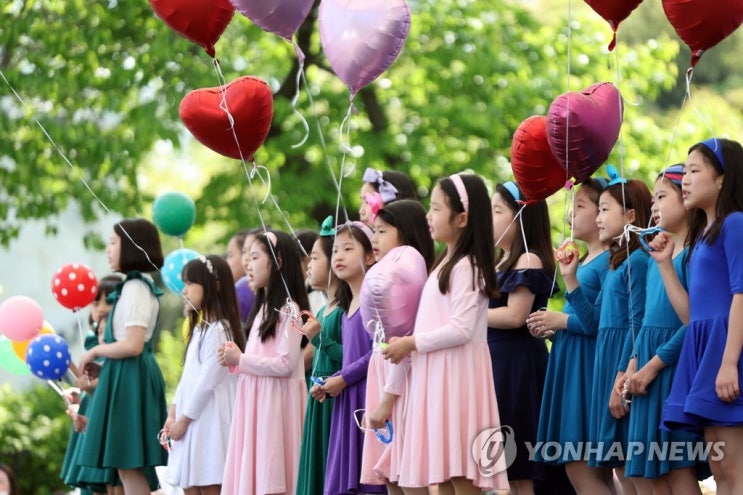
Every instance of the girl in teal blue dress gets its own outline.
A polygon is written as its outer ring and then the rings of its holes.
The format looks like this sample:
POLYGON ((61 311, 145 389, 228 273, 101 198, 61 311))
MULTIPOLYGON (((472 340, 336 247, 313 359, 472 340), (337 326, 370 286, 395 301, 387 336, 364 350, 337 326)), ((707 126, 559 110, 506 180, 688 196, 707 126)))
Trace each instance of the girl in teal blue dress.
POLYGON ((164 379, 153 352, 152 340, 159 312, 159 298, 163 293, 145 273, 158 270, 164 264, 158 229, 149 221, 142 219, 125 219, 115 225, 106 251, 112 270, 127 274, 126 278, 109 297, 109 302, 113 304, 104 333, 104 343, 90 349, 81 358, 79 369, 90 376, 93 372, 93 362, 100 358, 105 358, 100 371, 98 385, 90 405, 90 412, 80 455, 80 463, 85 466, 116 469, 126 494, 146 494, 158 487, 154 479, 148 482, 147 473, 167 463, 167 454, 158 441, 158 433, 167 416, 164 379))
POLYGON ((562 267, 568 292, 566 297, 588 331, 598 328, 590 416, 590 435, 591 449, 587 452, 589 465, 615 469, 626 493, 634 493, 634 484, 623 476, 628 436, 628 407, 615 390, 618 385, 621 391, 635 335, 640 331, 645 305, 645 276, 649 256, 641 248, 638 236, 624 237, 625 225, 633 225, 640 228, 646 227, 650 221, 651 193, 643 181, 622 179, 612 167, 607 167, 611 179, 607 188, 600 196, 597 221, 600 241, 610 243, 610 269, 594 305, 586 296, 575 278, 576 263, 562 267))
MULTIPOLYGON (((610 471, 589 467, 582 452, 569 448, 590 440, 589 424, 591 391, 593 383, 597 327, 585 327, 574 310, 566 301, 563 312, 549 311, 538 311, 530 314, 527 321, 530 332, 536 336, 544 338, 551 337, 552 341, 540 413, 537 441, 544 445, 555 442, 561 444, 561 452, 544 452, 539 448, 535 453, 536 460, 549 464, 563 465, 576 492, 594 494, 607 492, 612 483, 610 471)), ((573 237, 586 243, 588 252, 581 260, 576 276, 582 292, 589 302, 595 302, 609 267, 609 253, 604 242, 600 241, 596 220, 600 195, 609 180, 601 178, 586 180, 575 195, 573 209, 570 216, 573 237)), ((573 253, 576 259, 562 257, 563 262, 577 262, 578 253, 573 253)))
POLYGON ((675 248, 667 260, 654 251, 649 252, 657 262, 648 263, 646 289, 646 307, 642 327, 636 339, 632 367, 639 370, 628 378, 629 390, 633 395, 629 429, 629 442, 644 446, 642 450, 637 449, 627 458, 625 476, 651 479, 654 493, 700 493, 695 470, 695 460, 690 458, 688 449, 674 451, 676 445, 692 445, 701 440, 697 435, 681 431, 669 432, 660 430, 659 426, 664 402, 669 394, 688 320, 688 298, 670 301, 663 283, 662 272, 672 271, 672 278, 677 279, 685 291, 688 281, 686 237, 688 230, 688 214, 682 202, 681 185, 683 165, 670 166, 660 174, 655 184, 652 210, 654 223, 671 234, 675 242, 675 248), (674 455, 663 455, 670 450, 674 455))

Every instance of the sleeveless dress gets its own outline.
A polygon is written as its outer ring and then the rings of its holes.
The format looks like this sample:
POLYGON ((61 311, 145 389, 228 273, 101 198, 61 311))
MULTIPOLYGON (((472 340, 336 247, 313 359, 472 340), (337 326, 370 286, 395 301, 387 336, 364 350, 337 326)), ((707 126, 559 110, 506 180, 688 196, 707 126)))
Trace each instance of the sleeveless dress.
MULTIPOLYGON (((715 388, 716 377, 720 367, 727 337, 730 308, 734 294, 743 294, 743 212, 733 212, 725 218, 718 237, 714 243, 708 244, 702 240, 697 242, 691 256, 689 283, 690 318, 670 394, 666 402, 663 414, 663 427, 673 430, 680 429, 701 433, 705 426, 743 426, 743 396, 739 396, 733 403, 726 403, 718 398, 715 388)), ((743 390, 743 359, 738 360, 739 387, 743 390)))
MULTIPOLYGON (((152 340, 146 342, 140 355, 122 359, 106 359, 100 372, 98 385, 91 401, 86 432, 81 448, 80 461, 83 466, 125 469, 143 469, 152 490, 158 489, 157 477, 153 474, 155 466, 167 465, 167 454, 158 441, 158 434, 167 416, 167 407, 165 399, 165 386, 162 374, 153 352, 152 340)), ((163 293, 149 277, 132 270, 108 297, 107 301, 113 304, 104 333, 104 343, 115 343, 113 323, 120 301, 120 297, 127 283, 145 283, 153 295, 159 298, 163 293)))
MULTIPOLYGON (((689 455, 691 450, 686 449, 676 450, 677 445, 690 446, 704 440, 693 433, 681 431, 667 432, 659 428, 664 403, 669 394, 686 328, 679 319, 668 298, 657 263, 651 261, 648 266, 647 279, 646 304, 642 328, 637 337, 635 345, 638 371, 656 355, 662 360, 665 366, 647 388, 647 394, 633 396, 629 421, 629 442, 644 445, 644 450, 633 449, 626 462, 625 475, 629 477, 658 478, 676 469, 695 466, 695 462, 689 455)), ((686 260, 689 249, 685 249, 672 260, 678 278, 686 290, 687 284, 686 260)))
POLYGON ((623 466, 625 462, 629 428, 629 418, 626 414, 620 421, 612 417, 608 406, 618 371, 624 371, 632 353, 634 340, 641 327, 645 307, 646 275, 649 256, 642 249, 637 249, 615 269, 610 269, 595 303, 592 307, 580 288, 566 295, 568 300, 580 315, 581 321, 598 326, 593 386, 591 393, 590 442, 588 460, 590 466, 613 467, 623 466))
MULTIPOLYGON (((562 311, 568 315, 567 328, 558 330, 553 339, 549 357, 541 406, 537 440, 542 443, 557 442, 563 447, 558 457, 547 458, 539 448, 535 454, 537 461, 549 464, 560 464, 585 460, 582 454, 568 447, 589 441, 590 401, 594 370, 597 329, 585 328, 570 303, 566 302, 562 311)), ((579 265, 577 273, 577 278, 583 293, 593 306, 599 293, 608 269, 609 251, 604 251, 589 262, 579 265)))
POLYGON ((223 322, 201 322, 196 327, 187 350, 183 371, 174 396, 175 418, 185 415, 193 420, 180 440, 173 441, 168 461, 166 480, 171 485, 184 488, 222 484, 225 461, 236 391, 237 377, 229 374, 228 370, 217 362, 217 350, 225 342, 232 339, 223 322))
MULTIPOLYGON (((317 495, 322 493, 324 485, 333 407, 336 399, 328 397, 321 403, 309 396, 305 416, 299 467, 297 495, 317 495)), ((341 329, 341 323, 343 312, 342 308, 336 307, 325 317, 323 308, 318 312, 317 317, 322 326, 319 334, 313 339, 312 343, 315 349, 311 374, 320 377, 332 376, 341 368, 343 356, 341 329)))
MULTIPOLYGON (((488 345, 491 359, 494 384, 499 410, 501 424, 507 425, 513 429, 517 448, 516 458, 508 468, 508 480, 535 480, 544 479, 545 475, 542 466, 530 460, 527 442, 534 445, 536 441, 540 407, 548 359, 548 351, 544 340, 533 337, 525 324, 518 329, 501 329, 489 327, 487 331, 488 345)), ((497 273, 498 286, 500 293, 499 297, 490 300, 489 309, 507 306, 509 294, 523 286, 535 295, 530 313, 546 307, 549 297, 557 290, 552 281, 552 274, 540 269, 511 270, 497 273)))

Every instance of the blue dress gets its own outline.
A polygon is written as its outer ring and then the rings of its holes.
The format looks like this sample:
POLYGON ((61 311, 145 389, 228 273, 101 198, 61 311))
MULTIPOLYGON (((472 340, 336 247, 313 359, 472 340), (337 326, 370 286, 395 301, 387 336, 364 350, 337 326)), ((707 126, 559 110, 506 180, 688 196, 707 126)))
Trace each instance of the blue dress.
POLYGON ((609 271, 593 307, 580 287, 567 295, 567 299, 575 309, 586 328, 598 327, 593 385, 591 393, 590 422, 590 446, 583 454, 588 454, 589 465, 607 467, 623 466, 628 438, 628 414, 618 421, 611 415, 608 406, 618 371, 624 371, 632 352, 634 337, 640 330, 645 307, 646 274, 649 256, 642 249, 637 249, 615 269, 609 271))
MULTIPOLYGON (((714 243, 708 244, 703 240, 697 242, 691 256, 689 267, 689 285, 690 319, 679 359, 673 384, 663 412, 663 427, 670 429, 683 429, 699 433, 707 426, 743 426, 743 395, 731 403, 720 401, 715 390, 715 382, 726 343, 729 312, 734 294, 743 293, 743 213, 734 211, 725 218, 718 237, 714 243)), ((743 358, 738 363, 738 374, 739 386, 743 389, 743 358)))
MULTIPOLYGON (((487 337, 491 357, 494 383, 501 424, 510 426, 513 430, 517 449, 515 460, 508 468, 508 480, 531 480, 544 479, 545 475, 540 466, 529 459, 529 453, 526 446, 527 442, 534 444, 536 440, 540 406, 548 357, 548 353, 544 340, 533 337, 529 332, 524 321, 523 327, 505 330, 489 327, 487 337)), ((556 289, 553 285, 552 274, 543 269, 529 269, 498 272, 497 277, 500 296, 490 301, 489 308, 499 308, 507 305, 509 293, 515 291, 519 286, 523 286, 536 295, 531 310, 536 311, 546 306, 549 298, 556 289)))
MULTIPOLYGON (((645 447, 641 451, 636 447, 627 459, 625 475, 629 477, 657 478, 667 474, 672 470, 695 466, 695 461, 690 458, 688 449, 673 451, 673 455, 664 455, 664 449, 669 449, 671 445, 691 445, 703 439, 694 434, 682 431, 666 432, 659 428, 664 403, 669 394, 686 330, 673 308, 668 298, 657 263, 651 261, 648 265, 646 288, 646 302, 642 328, 637 336, 635 346, 638 371, 657 354, 666 366, 648 386, 646 395, 633 396, 629 424, 629 441, 645 447)), ((688 277, 686 260, 688 248, 674 258, 673 265, 681 283, 686 289, 688 277)))
MULTIPOLYGON (((554 457, 545 457, 553 452, 536 450, 535 454, 538 461, 553 464, 557 464, 585 460, 581 453, 566 447, 568 442, 574 445, 590 440, 589 427, 590 400, 593 381, 597 328, 586 329, 568 301, 562 311, 568 315, 567 328, 556 332, 551 347, 541 407, 537 440, 544 443, 557 442, 563 447, 559 453, 554 452, 554 457)), ((608 271, 609 251, 604 251, 589 262, 578 266, 577 277, 583 294, 591 304, 595 302, 608 271)))

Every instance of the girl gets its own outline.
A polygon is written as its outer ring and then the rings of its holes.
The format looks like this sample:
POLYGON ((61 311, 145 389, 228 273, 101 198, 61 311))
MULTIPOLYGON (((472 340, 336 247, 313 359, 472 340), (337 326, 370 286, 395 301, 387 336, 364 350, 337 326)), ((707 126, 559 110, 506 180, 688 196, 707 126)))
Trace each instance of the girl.
POLYGON ((391 340, 382 354, 395 364, 412 352, 408 406, 404 423, 405 440, 402 453, 399 484, 407 494, 426 494, 429 486, 440 483, 439 493, 473 494, 491 490, 508 488, 504 455, 492 457, 506 431, 501 430, 486 337, 488 299, 497 295, 494 273, 493 226, 488 194, 484 182, 476 175, 454 175, 439 181, 433 190, 427 220, 433 240, 445 243, 446 249, 435 263, 423 289, 413 335, 391 340))
POLYGON ((263 234, 258 235, 250 248, 250 260, 247 271, 250 284, 256 291, 256 303, 248 319, 248 338, 244 354, 235 342, 227 341, 217 352, 221 365, 229 366, 231 374, 239 373, 233 418, 229 439, 222 491, 224 495, 261 494, 295 494, 297 484, 297 469, 307 392, 302 357, 302 335, 291 328, 301 312, 309 307, 301 266, 299 249, 295 240, 283 231, 268 230, 263 234))
MULTIPOLYGON (((661 276, 661 264, 651 262, 648 266, 646 288, 646 301, 643 325, 636 339, 632 368, 638 368, 637 372, 627 378, 630 393, 634 394, 629 422, 629 441, 641 443, 646 449, 629 457, 625 467, 625 476, 651 479, 653 495, 676 494, 701 494, 695 473, 693 460, 682 454, 671 460, 650 453, 650 447, 667 445, 671 442, 691 446, 697 439, 693 433, 679 431, 670 433, 657 429, 660 422, 663 404, 670 390, 681 344, 687 329, 679 318, 666 293, 661 276)), ((684 244, 688 230, 688 215, 682 201, 681 182, 683 175, 683 166, 679 164, 665 169, 657 178, 654 188, 652 213, 654 223, 671 234, 676 246, 662 269, 674 271, 673 276, 681 281, 685 290, 688 277, 685 266, 687 250, 684 244)), ((688 323, 688 300, 679 310, 688 323)), ((659 253, 650 251, 651 257, 658 259, 659 253)))
POLYGON ((499 251, 496 260, 497 280, 500 294, 491 300, 487 312, 488 338, 496 396, 498 402, 501 422, 513 428, 518 449, 515 460, 508 468, 508 476, 511 493, 515 495, 535 493, 533 480, 545 478, 541 466, 530 460, 526 442, 536 443, 536 439, 540 405, 548 356, 545 341, 532 337, 525 324, 529 314, 545 306, 555 288, 551 279, 555 270, 552 252, 548 209, 545 200, 524 206, 519 205, 525 200, 515 182, 497 184, 492 200, 492 214, 494 241, 499 251))
POLYGON ((208 255, 189 261, 182 270, 184 285, 183 294, 189 314, 189 327, 183 373, 176 390, 175 397, 163 429, 173 442, 168 462, 167 480, 171 485, 183 488, 185 495, 219 495, 225 466, 225 454, 228 442, 237 379, 217 362, 217 350, 225 341, 231 341, 243 351, 246 337, 242 331, 233 280, 228 263, 220 256, 208 255))
POLYGON ((6 495, 19 495, 19 490, 17 489, 15 476, 13 471, 10 466, 4 463, 0 462, 0 493, 6 495))
MULTIPOLYGON (((81 493, 91 493, 90 489, 97 493, 115 493, 114 483, 118 481, 116 471, 112 469, 100 469, 80 466, 78 458, 82 441, 81 431, 73 427, 65 454, 61 473, 61 477, 67 485, 81 488, 81 493)), ((117 275, 107 275, 99 280, 98 289, 95 300, 91 304, 91 308, 88 321, 90 329, 84 343, 84 348, 88 350, 99 344, 99 329, 105 325, 105 319, 111 310, 111 306, 106 300, 108 296, 123 279, 117 275)), ((77 386, 82 391, 77 411, 73 416, 78 426, 82 426, 87 420, 86 416, 90 401, 90 397, 97 383, 97 379, 90 380, 81 373, 77 376, 77 386)))
POLYGON ((326 394, 331 397, 338 397, 333 407, 324 491, 326 495, 357 493, 384 493, 379 487, 367 486, 360 483, 360 473, 362 450, 364 439, 363 432, 357 428, 355 419, 356 411, 364 408, 367 372, 372 350, 372 342, 364 327, 359 309, 361 285, 366 272, 374 262, 371 243, 372 231, 362 222, 351 222, 338 227, 333 248, 331 263, 336 276, 343 282, 336 292, 340 305, 346 312, 342 319, 343 351, 343 367, 320 386, 314 386, 311 391, 314 397, 320 399, 326 394))
POLYGON ((99 357, 106 358, 100 371, 98 386, 91 402, 88 422, 80 456, 80 463, 87 466, 117 469, 126 494, 141 494, 157 488, 157 483, 149 483, 144 470, 167 464, 166 453, 158 441, 158 433, 167 415, 164 379, 153 352, 152 339, 156 327, 162 292, 145 273, 159 269, 164 262, 157 228, 146 219, 125 219, 115 225, 106 251, 112 270, 126 274, 126 279, 109 298, 113 304, 104 333, 104 342, 83 353, 79 368, 90 375, 89 365, 99 357))
POLYGON ((373 223, 371 217, 385 205, 393 201, 403 199, 417 199, 416 187, 410 177, 405 173, 393 170, 384 172, 367 167, 363 175, 363 184, 360 192, 361 204, 359 211, 360 221, 371 227, 373 223))
POLYGON ((621 391, 634 338, 641 326, 645 301, 645 278, 648 256, 640 247, 641 243, 637 236, 626 238, 624 232, 627 224, 640 228, 646 228, 650 222, 651 195, 647 186, 639 180, 627 180, 621 177, 612 166, 608 166, 610 180, 599 201, 599 213, 596 220, 599 232, 599 240, 610 245, 609 271, 594 305, 582 290, 576 277, 577 259, 560 264, 567 290, 566 297, 588 331, 598 331, 591 397, 590 444, 597 447, 587 452, 590 466, 616 469, 625 493, 635 493, 634 484, 623 476, 628 436, 627 406, 623 403, 621 393, 614 393, 616 384, 621 391))
POLYGON ((240 319, 243 326, 247 320, 255 302, 255 295, 248 281, 246 274, 246 269, 248 261, 248 252, 256 235, 260 234, 263 230, 262 228, 253 228, 238 232, 229 242, 227 258, 235 281, 235 289, 237 297, 240 319))
MULTIPOLYGON (((571 483, 578 494, 607 495, 611 493, 611 470, 589 467, 583 456, 574 454, 565 446, 587 444, 591 437, 589 429, 590 403, 596 344, 596 329, 586 328, 567 301, 562 312, 538 311, 531 313, 527 321, 528 328, 532 334, 543 338, 553 336, 541 405, 537 441, 545 445, 549 442, 557 442, 562 446, 564 455, 557 459, 546 460, 540 448, 536 453, 536 461, 551 464, 563 464, 571 483)), ((598 178, 585 181, 575 195, 573 210, 570 215, 571 229, 574 238, 586 243, 587 250, 578 267, 576 276, 583 294, 591 304, 595 303, 608 269, 609 252, 606 243, 600 240, 596 219, 598 212, 599 196, 609 180, 598 178)), ((578 252, 566 255, 578 257, 578 252)))
MULTIPOLYGON (((330 268, 335 231, 333 227, 333 217, 329 215, 323 223, 319 238, 315 242, 311 250, 307 277, 314 290, 325 292, 328 302, 317 314, 317 318, 310 318, 302 328, 302 332, 309 338, 315 349, 311 368, 313 377, 323 380, 337 372, 342 367, 341 324, 343 312, 336 293, 341 282, 330 268)), ((334 398, 325 399, 324 393, 317 399, 311 396, 308 401, 305 416, 299 467, 297 495, 315 495, 323 492, 334 398)))
MULTIPOLYGON (((743 493, 743 400, 740 395, 743 366, 740 355, 743 342, 743 198, 740 192, 743 187, 743 149, 739 143, 724 139, 712 138, 691 147, 685 164, 682 191, 684 206, 690 210, 689 251, 689 322, 672 387, 663 412, 663 426, 672 430, 681 429, 704 432, 705 440, 713 443, 714 449, 709 458, 719 494, 743 493)), ((674 249, 673 238, 663 233, 652 247, 665 253, 674 249)), ((672 301, 678 294, 679 284, 666 287, 672 301)))
POLYGON ((372 243, 376 263, 365 276, 361 291, 361 312, 367 330, 374 339, 374 350, 369 366, 366 399, 366 432, 362 460, 361 482, 367 484, 387 484, 388 493, 402 493, 396 484, 399 478, 399 461, 402 449, 403 402, 396 399, 404 395, 410 363, 408 358, 396 365, 384 360, 381 352, 383 343, 393 337, 407 335, 412 332, 423 286, 434 257, 434 245, 428 230, 425 210, 417 200, 400 200, 385 206, 375 216, 372 243), (393 426, 391 443, 384 445, 374 436, 373 429, 384 428, 388 419, 393 426), (381 324, 382 335, 376 335, 374 322, 381 324))

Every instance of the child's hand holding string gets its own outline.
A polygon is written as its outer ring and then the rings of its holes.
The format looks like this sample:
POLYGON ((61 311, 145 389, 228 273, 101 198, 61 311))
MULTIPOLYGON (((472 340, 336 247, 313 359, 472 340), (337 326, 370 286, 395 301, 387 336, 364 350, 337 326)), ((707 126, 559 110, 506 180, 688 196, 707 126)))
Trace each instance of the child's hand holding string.
POLYGON ((382 351, 383 358, 390 360, 393 364, 397 364, 416 349, 414 336, 406 336, 404 337, 391 337, 386 346, 382 351))
POLYGON ((182 416, 170 426, 169 431, 169 435, 172 440, 180 440, 185 434, 189 426, 192 421, 192 419, 184 415, 180 415, 182 416))
POLYGON ((311 387, 310 392, 311 397, 321 403, 324 402, 325 398, 327 397, 327 393, 323 390, 321 386, 315 384, 311 387))
POLYGON ((235 343, 231 341, 227 341, 220 346, 217 351, 217 357, 219 364, 226 367, 237 366, 239 363, 241 352, 235 343))
POLYGON ((380 429, 385 427, 387 421, 391 416, 395 396, 386 393, 383 398, 371 414, 366 414, 364 418, 367 427, 374 429, 380 429))
POLYGON ((675 248, 675 243, 671 235, 667 232, 661 231, 647 244, 651 248, 650 255, 659 265, 665 262, 670 262, 675 248))
POLYGON ((321 325, 319 321, 316 317, 310 315, 306 315, 307 321, 301 326, 301 331, 310 341, 319 333, 321 329, 321 325))
POLYGON ((333 376, 326 379, 325 384, 321 388, 326 394, 332 397, 335 397, 339 395, 347 385, 345 381, 341 375, 336 375, 338 376, 333 376))

